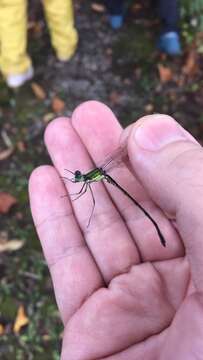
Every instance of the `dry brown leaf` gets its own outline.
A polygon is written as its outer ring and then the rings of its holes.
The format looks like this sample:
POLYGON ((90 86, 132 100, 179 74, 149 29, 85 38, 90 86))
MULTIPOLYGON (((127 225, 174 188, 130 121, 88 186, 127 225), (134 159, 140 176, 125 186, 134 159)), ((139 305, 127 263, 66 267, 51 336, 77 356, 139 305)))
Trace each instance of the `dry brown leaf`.
POLYGON ((136 3, 134 4, 133 5, 131 9, 132 12, 135 13, 139 12, 143 7, 143 5, 141 4, 136 3))
POLYGON ((104 5, 97 3, 92 3, 91 5, 91 9, 96 12, 100 13, 104 13, 105 12, 105 8, 104 5))
POLYGON ((106 51, 106 55, 110 56, 114 53, 113 52, 112 48, 107 48, 106 51))
POLYGON ((158 67, 159 75, 161 83, 166 83, 172 80, 173 78, 173 74, 172 70, 168 67, 165 66, 161 64, 158 64, 158 67))
POLYGON ((16 145, 18 150, 20 151, 18 152, 24 153, 26 150, 26 146, 24 142, 22 141, 18 141, 16 145))
POLYGON ((52 100, 52 108, 55 113, 59 113, 63 112, 63 111, 65 107, 65 102, 62 100, 57 96, 55 96, 52 100))
POLYGON ((39 22, 36 22, 33 31, 34 29, 34 33, 38 35, 38 36, 41 35, 41 34, 43 30, 43 22, 37 21, 39 22))
POLYGON ((28 24, 28 30, 30 30, 34 32, 35 34, 40 35, 42 33, 43 27, 42 23, 39 21, 29 21, 28 24))
POLYGON ((12 154, 14 150, 14 148, 12 147, 9 148, 4 150, 0 152, 0 161, 2 161, 10 157, 12 154))
POLYGON ((131 85, 132 81, 131 83, 131 79, 127 78, 126 77, 123 81, 124 84, 127 85, 131 85))
POLYGON ((188 76, 192 76, 196 73, 198 69, 198 65, 197 61, 198 59, 196 51, 192 50, 188 55, 186 62, 182 69, 183 74, 187 75, 188 76))
POLYGON ((41 100, 45 100, 46 96, 46 92, 45 91, 40 85, 35 82, 32 82, 31 85, 32 90, 37 99, 41 100))
POLYGON ((17 220, 22 220, 24 217, 22 212, 19 211, 15 213, 15 216, 17 220))
POLYGON ((35 26, 36 22, 34 21, 28 21, 27 25, 27 29, 30 30, 32 30, 35 26))
POLYGON ((184 74, 180 74, 180 75, 178 78, 177 76, 176 83, 179 87, 183 87, 185 84, 185 82, 186 78, 184 74))
POLYGON ((23 305, 21 305, 18 310, 14 325, 13 330, 15 334, 18 334, 20 332, 21 328, 28 324, 29 322, 29 318, 26 316, 25 311, 23 305))
POLYGON ((4 334, 4 327, 1 323, 0 326, 0 336, 4 334))
POLYGON ((111 104, 115 105, 120 103, 120 94, 116 91, 114 90, 110 93, 109 97, 109 101, 110 99, 111 104))
POLYGON ((139 68, 135 68, 134 73, 134 77, 135 75, 136 80, 140 80, 140 79, 142 75, 142 69, 138 67, 139 68))
POLYGON ((7 214, 12 206, 16 204, 17 203, 17 199, 13 196, 8 193, 4 192, 0 192, 0 213, 3 214, 7 214))
POLYGON ((161 52, 159 55, 160 57, 160 61, 164 62, 165 61, 167 60, 167 55, 166 54, 161 52))

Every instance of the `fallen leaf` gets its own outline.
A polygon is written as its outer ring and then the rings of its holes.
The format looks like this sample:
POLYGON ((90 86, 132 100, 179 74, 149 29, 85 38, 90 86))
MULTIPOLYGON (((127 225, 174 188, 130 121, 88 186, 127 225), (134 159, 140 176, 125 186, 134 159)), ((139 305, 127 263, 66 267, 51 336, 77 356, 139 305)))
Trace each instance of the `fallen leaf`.
POLYGON ((186 78, 184 74, 180 74, 180 75, 181 76, 177 77, 176 82, 179 87, 183 87, 185 84, 185 82, 186 78))
POLYGON ((7 214, 12 206, 16 204, 17 203, 17 199, 13 196, 8 193, 4 192, 0 192, 0 213, 3 214, 7 214))
POLYGON ((104 13, 105 11, 105 6, 101 4, 97 3, 92 3, 91 5, 91 9, 96 12, 100 13, 104 13))
POLYGON ((42 337, 45 342, 50 340, 50 338, 51 338, 49 334, 44 334, 42 337))
POLYGON ((32 30, 35 26, 36 22, 34 21, 28 21, 27 26, 27 30, 32 30))
POLYGON ((165 60, 166 62, 167 56, 166 54, 161 52, 159 55, 160 59, 160 61, 164 62, 165 60))
POLYGON ((29 322, 29 318, 26 316, 25 311, 23 305, 21 305, 18 310, 17 314, 13 328, 14 333, 17 334, 20 332, 21 328, 28 324, 29 322))
POLYGON ((15 216, 17 220, 22 220, 24 217, 22 212, 19 211, 15 213, 15 216))
POLYGON ((20 151, 18 152, 24 153, 26 150, 26 146, 24 142, 22 141, 18 141, 16 145, 18 150, 20 151))
POLYGON ((43 26, 41 22, 37 21, 29 21, 28 24, 28 30, 30 30, 34 32, 35 34, 40 35, 41 35, 43 28, 43 26))
POLYGON ((39 36, 38 37, 42 34, 43 28, 43 22, 41 21, 37 21, 39 22, 36 22, 34 29, 33 29, 35 34, 39 36))
POLYGON ((131 85, 131 79, 127 78, 126 77, 123 81, 124 84, 127 85, 131 85))
POLYGON ((4 327, 1 323, 0 326, 0 336, 4 334, 4 327))
POLYGON ((140 80, 140 79, 142 75, 142 69, 138 67, 139 68, 135 68, 134 73, 134 77, 135 75, 136 80, 140 80))
POLYGON ((141 4, 133 4, 131 10, 133 13, 137 13, 138 12, 142 9, 143 9, 143 5, 141 4))
POLYGON ((9 240, 8 237, 8 233, 5 231, 1 231, 0 234, 0 254, 1 252, 10 251, 14 251, 18 250, 24 245, 24 241, 15 239, 9 240))
POLYGON ((150 103, 146 105, 144 109, 146 113, 150 113, 149 114, 153 112, 154 110, 154 105, 150 103))
POLYGON ((35 82, 32 82, 31 85, 32 90, 37 99, 41 100, 45 100, 46 96, 46 92, 45 91, 40 85, 35 82))
POLYGON ((22 240, 18 240, 16 239, 10 240, 6 242, 4 242, 4 238, 1 243, 1 237, 0 239, 0 253, 8 251, 9 252, 16 251, 23 247, 24 243, 24 241, 22 240))
POLYGON ((55 115, 55 114, 51 112, 52 113, 48 113, 43 116, 43 122, 46 124, 52 120, 54 119, 55 115))
POLYGON ((14 147, 10 138, 7 133, 5 129, 1 131, 1 136, 4 143, 7 148, 7 149, 1 151, 0 154, 0 161, 3 160, 7 159, 13 152, 14 151, 14 147))
POLYGON ((3 140, 5 144, 8 148, 13 148, 13 146, 12 142, 10 138, 5 130, 2 130, 1 135, 3 140))
POLYGON ((197 72, 198 68, 198 61, 197 63, 198 57, 196 51, 192 50, 193 51, 190 51, 187 57, 186 62, 182 69, 183 74, 187 75, 188 76, 192 76, 197 72))
POLYGON ((52 100, 52 108, 55 113, 59 113, 63 112, 63 111, 65 107, 65 102, 62 100, 57 96, 55 96, 52 100))
POLYGON ((112 91, 109 96, 109 99, 112 105, 115 105, 120 103, 120 94, 116 91, 112 91))
POLYGON ((0 152, 0 161, 2 161, 10 157, 12 154, 14 150, 14 148, 12 147, 9 148, 4 150, 0 152))
POLYGON ((8 235, 7 231, 0 231, 0 242, 3 243, 7 242, 8 240, 8 235))
POLYGON ((112 48, 107 48, 106 51, 106 55, 110 56, 114 53, 113 52, 112 48))
POLYGON ((158 64, 158 67, 159 75, 161 83, 166 83, 172 80, 173 78, 173 74, 172 70, 168 67, 165 66, 161 64, 158 64))

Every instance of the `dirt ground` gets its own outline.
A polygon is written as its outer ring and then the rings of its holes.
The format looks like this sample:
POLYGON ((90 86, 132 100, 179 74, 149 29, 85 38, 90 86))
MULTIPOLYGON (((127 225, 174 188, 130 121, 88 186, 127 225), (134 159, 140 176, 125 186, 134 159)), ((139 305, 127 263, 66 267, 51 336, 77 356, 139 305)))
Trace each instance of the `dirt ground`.
POLYGON ((32 4, 29 26, 29 49, 35 69, 35 82, 38 86, 38 92, 28 83, 15 93, 7 88, 2 78, 0 78, 0 128, 1 132, 0 145, 0 153, 10 146, 14 149, 11 155, 0 161, 0 191, 9 193, 16 198, 17 203, 8 213, 0 215, 0 244, 3 237, 10 241, 14 239, 20 240, 24 244, 18 251, 2 252, 0 258, 0 354, 1 360, 20 359, 59 359, 59 352, 62 333, 62 328, 55 302, 50 278, 32 222, 28 203, 27 186, 30 173, 36 166, 50 162, 43 143, 43 133, 47 123, 53 118, 61 114, 70 116, 74 108, 84 101, 94 99, 104 102, 114 111, 123 126, 127 125, 144 115, 156 112, 171 114, 187 129, 202 142, 203 118, 202 104, 203 92, 203 77, 201 56, 197 54, 195 44, 189 45, 183 40, 183 55, 174 59, 163 56, 156 49, 156 41, 159 28, 159 23, 147 6, 133 6, 121 30, 115 32, 109 27, 107 13, 94 9, 95 2, 78 0, 75 4, 76 23, 79 33, 79 45, 76 55, 69 63, 63 64, 57 61, 52 49, 41 9, 32 4), (29 323, 17 333, 12 330, 20 304, 24 307, 29 323), (60 99, 60 105, 52 105, 55 97, 60 99))

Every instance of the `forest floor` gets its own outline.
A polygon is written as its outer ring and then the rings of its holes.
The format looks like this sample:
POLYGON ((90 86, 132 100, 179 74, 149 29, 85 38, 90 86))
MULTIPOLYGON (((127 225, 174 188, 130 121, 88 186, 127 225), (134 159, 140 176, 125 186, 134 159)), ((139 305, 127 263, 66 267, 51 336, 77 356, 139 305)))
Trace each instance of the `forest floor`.
POLYGON ((79 45, 76 55, 69 63, 63 64, 57 61, 51 47, 47 29, 40 9, 33 9, 29 23, 29 52, 33 60, 35 71, 35 79, 15 92, 8 89, 1 77, 0 80, 0 194, 3 192, 12 196, 11 202, 17 202, 13 207, 0 212, 0 341, 0 359, 5 360, 58 359, 62 334, 62 326, 55 303, 51 281, 32 222, 28 201, 27 186, 30 174, 36 166, 50 162, 43 141, 43 132, 48 122, 55 117, 61 115, 71 116, 72 111, 82 102, 93 99, 106 103, 114 111, 122 125, 126 126, 145 114, 164 113, 171 115, 202 142, 203 118, 202 104, 203 100, 203 74, 202 59, 196 50, 201 47, 201 36, 197 37, 190 45, 183 39, 183 54, 176 58, 165 57, 156 50, 156 41, 159 28, 159 23, 149 9, 136 2, 128 16, 122 29, 114 32, 108 24, 108 18, 103 8, 93 1, 86 2, 77 0, 75 4, 76 25, 79 33, 79 45), (23 308, 25 312, 27 325, 14 331, 14 325, 21 315, 18 310, 23 308))

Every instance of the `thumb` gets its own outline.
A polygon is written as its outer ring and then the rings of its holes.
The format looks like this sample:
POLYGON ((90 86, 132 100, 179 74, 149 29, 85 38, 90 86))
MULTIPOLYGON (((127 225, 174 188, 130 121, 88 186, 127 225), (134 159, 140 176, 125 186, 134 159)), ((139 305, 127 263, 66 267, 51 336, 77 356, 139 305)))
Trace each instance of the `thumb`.
MULTIPOLYGON (((128 138, 128 148, 129 158, 136 174, 144 186, 148 191, 152 199, 161 207, 164 212, 171 214, 176 220, 178 230, 182 238, 191 267, 193 279, 198 290, 203 291, 203 150, 199 143, 171 117, 163 115, 152 115, 140 119, 135 125, 130 128, 130 132, 128 138)), ((169 242, 166 246, 170 246, 169 242)))

